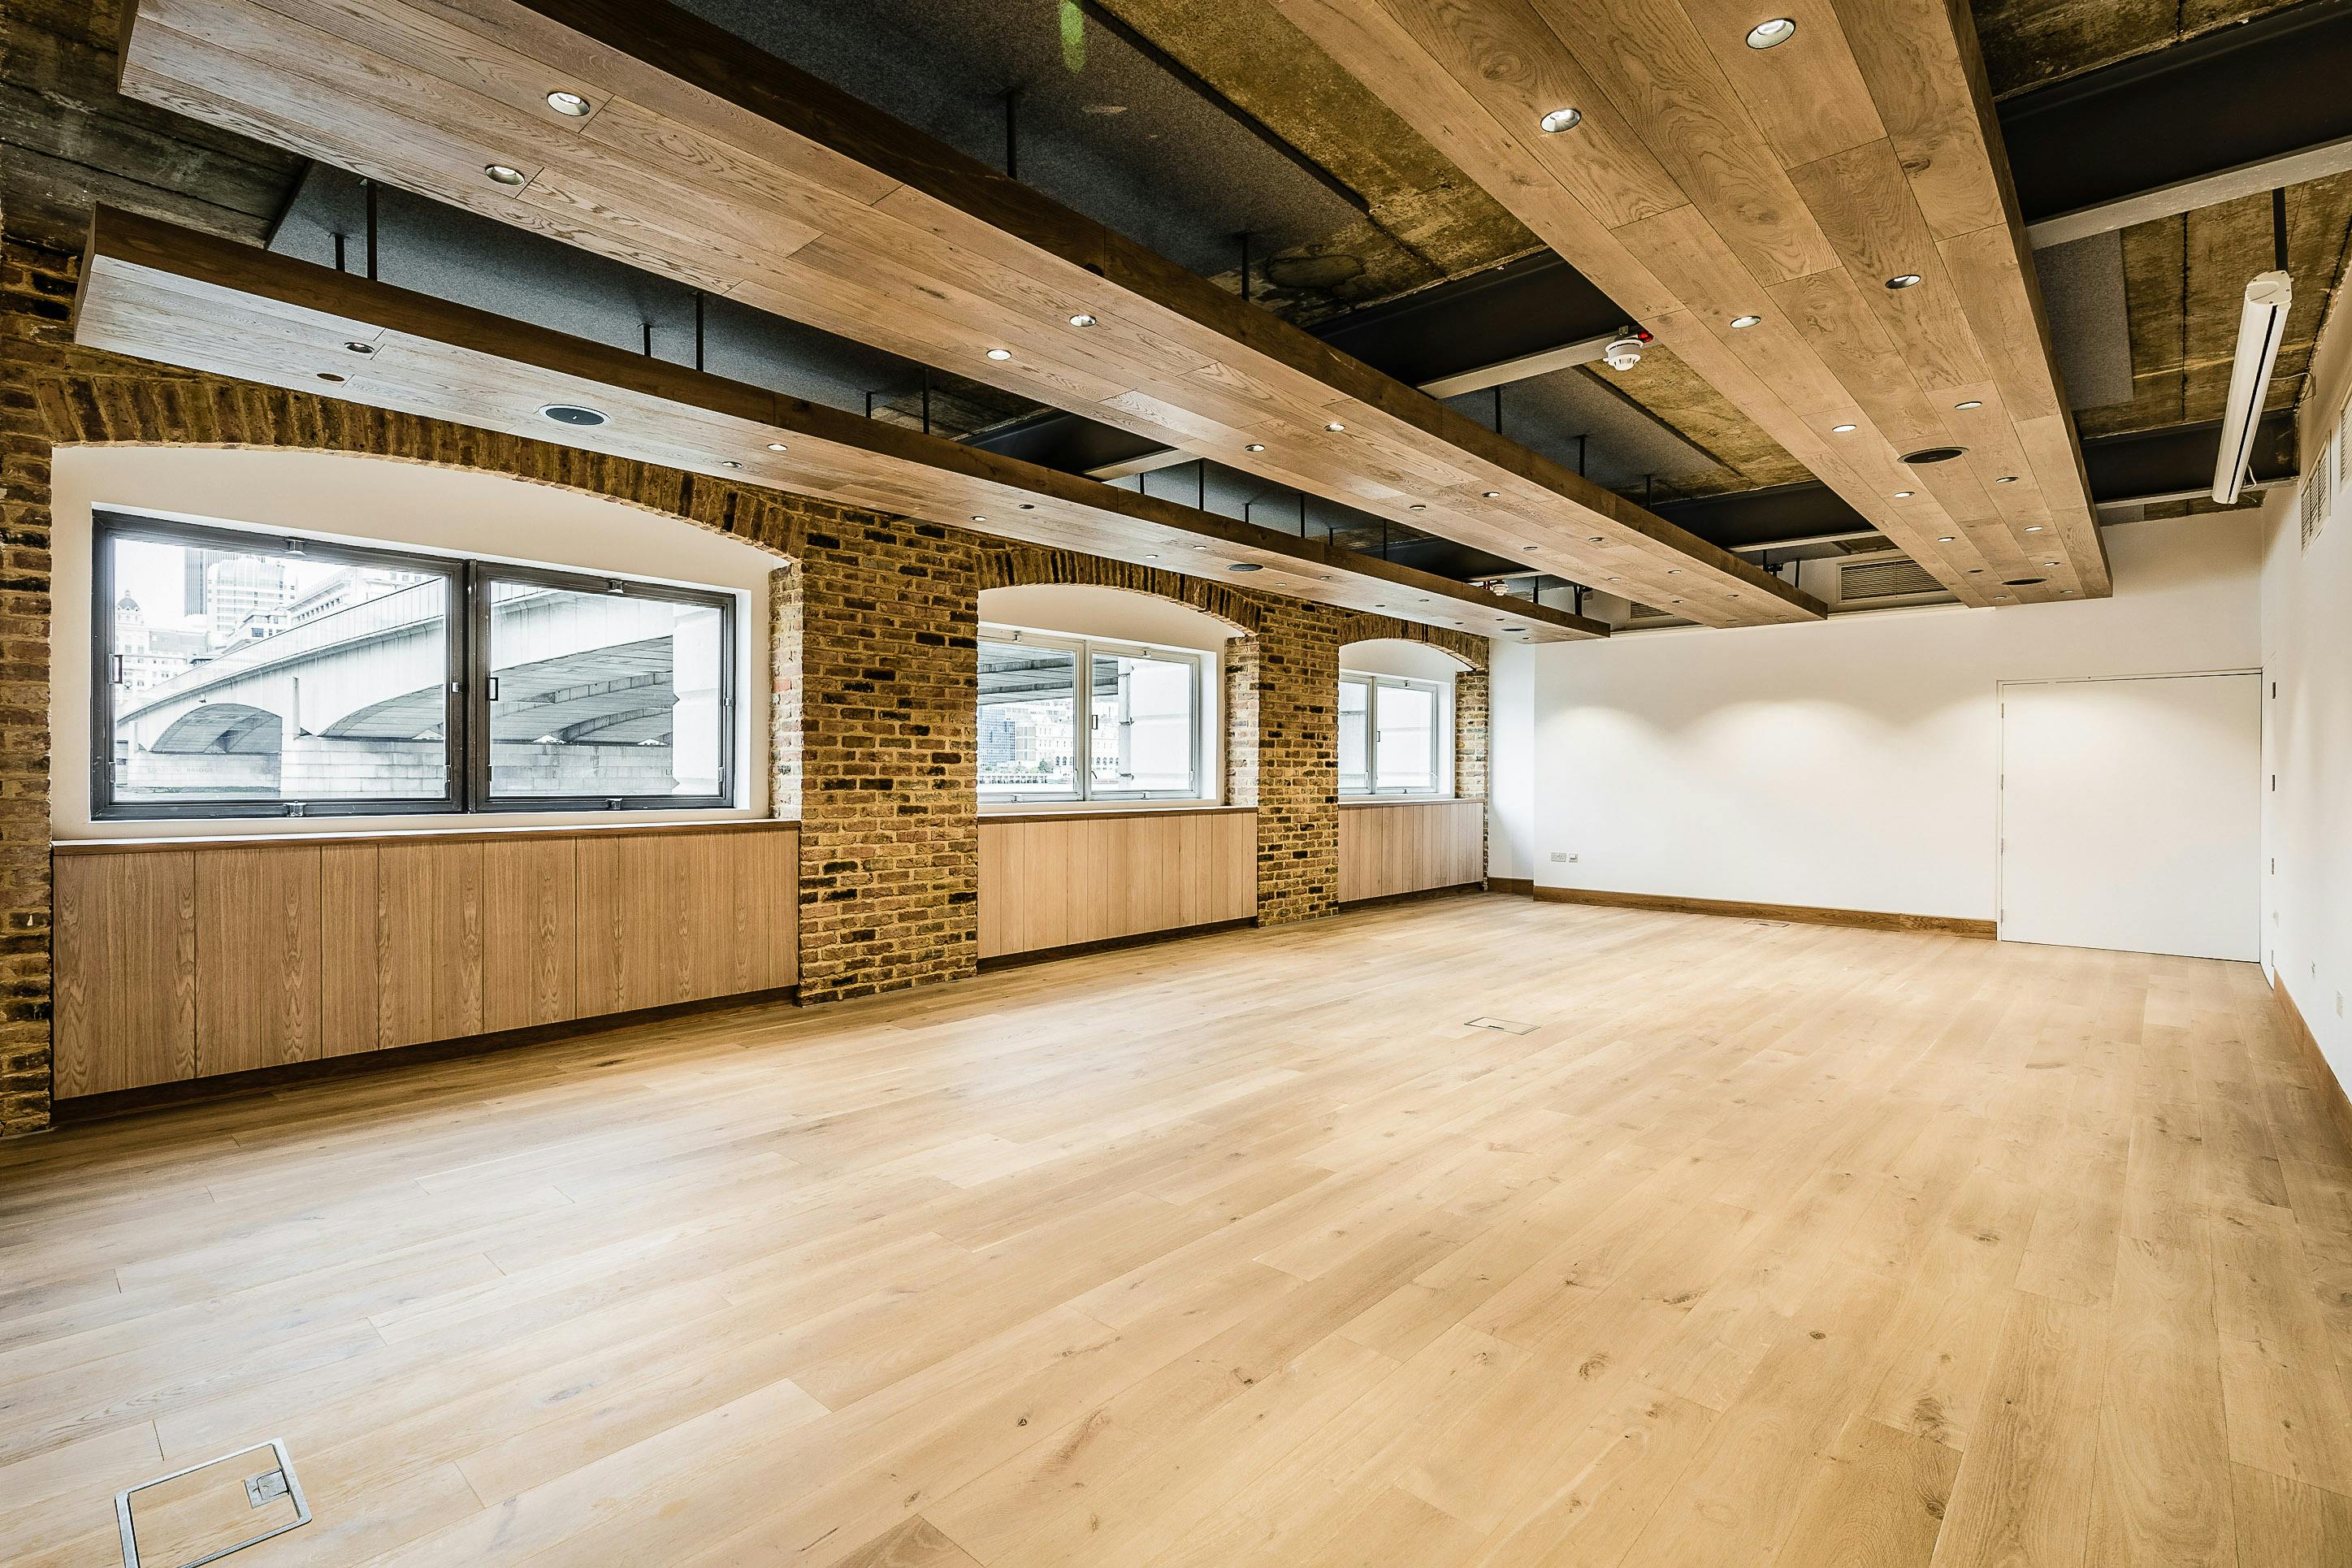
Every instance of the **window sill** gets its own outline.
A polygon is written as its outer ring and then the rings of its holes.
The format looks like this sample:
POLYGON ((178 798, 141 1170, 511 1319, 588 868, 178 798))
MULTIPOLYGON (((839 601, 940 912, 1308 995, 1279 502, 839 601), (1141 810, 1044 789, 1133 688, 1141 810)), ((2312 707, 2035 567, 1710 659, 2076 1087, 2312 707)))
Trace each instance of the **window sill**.
POLYGON ((1351 795, 1339 797, 1339 804, 1343 808, 1468 804, 1483 804, 1483 798, 1448 795, 1351 795))
POLYGON ((427 826, 412 829, 369 828, 346 832, 286 831, 276 824, 305 821, 298 818, 266 818, 269 826, 244 832, 152 837, 100 837, 53 840, 50 850, 57 855, 81 855, 231 846, 252 846, 399 843, 420 840, 487 842, 555 837, 642 836, 798 828, 798 820, 729 816, 697 821, 627 822, 593 822, 517 826, 499 829, 476 826, 427 826))
POLYGON ((1014 821, 1048 821, 1255 813, 1255 806, 1223 805, 1204 801, 1139 802, 1112 806, 1095 800, 1062 805, 1052 805, 1032 803, 1001 806, 983 805, 978 813, 982 823, 1014 821))

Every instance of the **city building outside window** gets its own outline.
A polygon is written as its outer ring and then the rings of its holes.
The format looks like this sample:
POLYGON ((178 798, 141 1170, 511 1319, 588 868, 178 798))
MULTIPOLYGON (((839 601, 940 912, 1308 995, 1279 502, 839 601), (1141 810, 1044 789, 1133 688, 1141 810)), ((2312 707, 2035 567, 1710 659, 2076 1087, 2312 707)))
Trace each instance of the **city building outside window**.
POLYGON ((357 543, 275 536, 100 512, 96 521, 92 805, 99 818, 672 808, 732 805, 735 595, 727 593, 402 552, 357 543))
POLYGON ((1005 804, 1110 799, 1202 799, 1207 793, 1202 774, 1204 727, 1208 721, 1206 657, 1200 652, 983 626, 979 647, 978 784, 982 801, 1005 804))

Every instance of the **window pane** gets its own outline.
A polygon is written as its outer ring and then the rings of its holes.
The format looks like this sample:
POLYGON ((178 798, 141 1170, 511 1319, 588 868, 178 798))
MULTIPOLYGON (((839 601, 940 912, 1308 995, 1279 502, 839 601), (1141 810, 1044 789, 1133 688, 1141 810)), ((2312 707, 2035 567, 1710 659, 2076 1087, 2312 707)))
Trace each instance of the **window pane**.
POLYGON ((1437 702, 1435 693, 1423 688, 1383 686, 1380 691, 1377 749, 1379 788, 1382 791, 1432 792, 1437 787, 1434 738, 1437 702))
POLYGON ((489 708, 491 794, 506 797, 716 796, 724 747, 722 613, 718 606, 629 594, 614 595, 511 580, 490 581, 488 670, 498 683, 489 708))
POLYGON ((110 627, 113 799, 119 804, 436 799, 448 794, 450 765, 445 726, 450 584, 447 576, 385 565, 340 563, 263 548, 186 544, 107 535, 114 594, 110 627))
POLYGON ((1342 679, 1339 690, 1339 789, 1342 794, 1363 794, 1370 791, 1368 768, 1369 744, 1370 686, 1364 681, 1342 679))
POLYGON ((1089 754, 1095 793, 1145 792, 1194 794, 1193 760, 1196 663, 1139 655, 1091 653, 1089 698, 1092 713, 1089 754))
POLYGON ((1071 650, 982 641, 979 649, 979 782, 983 794, 1076 795, 1076 746, 1077 656, 1071 650))

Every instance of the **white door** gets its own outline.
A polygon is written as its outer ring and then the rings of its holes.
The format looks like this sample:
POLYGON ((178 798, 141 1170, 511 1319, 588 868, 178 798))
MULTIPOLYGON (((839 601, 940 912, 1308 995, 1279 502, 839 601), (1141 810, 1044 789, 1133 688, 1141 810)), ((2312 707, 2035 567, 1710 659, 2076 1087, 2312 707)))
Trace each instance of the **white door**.
POLYGON ((1999 931, 2003 940, 2236 960, 2258 957, 2260 923, 2261 677, 2239 674, 2008 684, 2003 687, 1999 931))

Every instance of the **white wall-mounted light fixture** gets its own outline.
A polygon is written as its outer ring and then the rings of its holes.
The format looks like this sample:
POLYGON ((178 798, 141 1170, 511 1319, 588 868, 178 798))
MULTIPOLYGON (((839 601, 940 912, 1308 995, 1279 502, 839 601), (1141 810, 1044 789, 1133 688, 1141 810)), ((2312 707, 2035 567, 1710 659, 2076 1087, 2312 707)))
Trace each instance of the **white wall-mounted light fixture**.
POLYGON ((2292 302, 2292 280, 2287 271, 2274 270, 2259 274, 2246 286, 2210 495, 2217 503, 2230 506, 2237 501, 2245 480, 2271 376, 2292 302))

